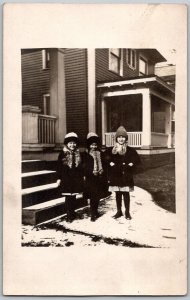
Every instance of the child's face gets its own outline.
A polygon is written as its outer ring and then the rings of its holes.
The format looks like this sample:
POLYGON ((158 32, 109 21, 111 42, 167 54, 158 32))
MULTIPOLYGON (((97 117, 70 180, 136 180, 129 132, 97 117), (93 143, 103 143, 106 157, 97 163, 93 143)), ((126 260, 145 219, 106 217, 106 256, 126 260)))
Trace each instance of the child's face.
POLYGON ((90 146, 91 151, 92 150, 96 150, 98 146, 97 147, 97 143, 92 143, 90 146))
POLYGON ((126 138, 122 136, 120 136, 117 138, 117 142, 121 145, 122 145, 126 142, 126 138))
POLYGON ((69 150, 74 151, 76 149, 77 145, 75 141, 71 141, 67 143, 67 146, 69 150))

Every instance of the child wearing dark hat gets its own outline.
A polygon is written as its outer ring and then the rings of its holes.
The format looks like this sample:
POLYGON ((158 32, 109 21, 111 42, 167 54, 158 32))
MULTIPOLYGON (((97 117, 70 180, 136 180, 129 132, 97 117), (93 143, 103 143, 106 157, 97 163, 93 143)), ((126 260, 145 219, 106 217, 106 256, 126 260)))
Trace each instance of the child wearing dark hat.
POLYGON ((100 140, 97 134, 90 132, 87 136, 87 150, 85 154, 84 152, 84 173, 86 180, 85 187, 86 197, 90 199, 90 203, 91 221, 95 221, 99 216, 98 211, 99 201, 101 197, 102 191, 101 187, 103 186, 103 164, 102 157, 100 149, 100 140))
POLYGON ((125 208, 125 218, 129 220, 131 219, 130 210, 130 196, 129 192, 134 191, 134 183, 133 176, 134 168, 140 163, 140 159, 138 154, 135 149, 127 145, 128 137, 126 129, 122 125, 116 130, 115 140, 115 144, 113 148, 108 152, 108 156, 109 165, 108 169, 109 179, 109 192, 115 192, 116 196, 116 200, 117 210, 116 214, 113 217, 116 219, 123 215, 122 210, 122 197, 123 197, 125 208))
POLYGON ((72 222, 75 218, 75 211, 76 195, 83 191, 83 175, 82 162, 81 155, 78 148, 79 140, 77 134, 73 132, 69 132, 71 133, 66 134, 64 141, 64 146, 58 157, 58 161, 57 172, 58 178, 57 182, 61 193, 65 198, 65 206, 67 214, 67 221, 72 222))

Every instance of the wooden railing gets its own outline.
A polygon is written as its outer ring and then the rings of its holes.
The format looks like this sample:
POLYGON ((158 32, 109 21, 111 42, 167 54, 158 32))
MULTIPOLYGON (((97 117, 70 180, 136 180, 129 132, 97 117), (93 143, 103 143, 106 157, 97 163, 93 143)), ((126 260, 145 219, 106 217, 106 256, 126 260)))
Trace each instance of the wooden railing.
POLYGON ((56 117, 47 115, 39 115, 38 120, 38 140, 40 144, 54 144, 55 142, 55 125, 56 117))
MULTIPOLYGON (((141 147, 142 143, 142 132, 128 132, 128 145, 132 147, 141 147)), ((115 139, 115 132, 108 132, 110 133, 105 133, 105 145, 108 147, 110 147, 114 145, 115 139)))

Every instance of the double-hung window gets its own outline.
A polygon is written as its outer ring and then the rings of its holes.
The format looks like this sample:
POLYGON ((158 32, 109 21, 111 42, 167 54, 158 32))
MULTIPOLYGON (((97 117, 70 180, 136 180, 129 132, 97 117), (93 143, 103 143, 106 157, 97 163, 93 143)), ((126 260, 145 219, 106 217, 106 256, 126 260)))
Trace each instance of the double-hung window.
POLYGON ((136 51, 133 49, 127 49, 126 54, 126 58, 127 64, 128 64, 130 68, 135 69, 136 69, 136 51))
POLYGON ((121 77, 123 74, 123 65, 122 60, 123 56, 122 49, 116 48, 110 48, 109 51, 109 70, 114 72, 120 75, 121 77))
POLYGON ((139 75, 147 75, 148 73, 148 64, 146 60, 141 57, 139 59, 139 75))
POLYGON ((50 51, 47 49, 43 49, 42 52, 42 69, 49 69, 50 67, 50 51))

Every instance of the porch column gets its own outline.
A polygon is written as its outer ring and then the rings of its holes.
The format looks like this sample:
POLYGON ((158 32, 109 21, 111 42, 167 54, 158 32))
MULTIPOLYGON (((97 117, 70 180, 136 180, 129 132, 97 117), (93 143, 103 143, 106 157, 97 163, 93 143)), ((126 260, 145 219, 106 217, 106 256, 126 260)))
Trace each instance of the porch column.
POLYGON ((141 148, 146 149, 150 149, 151 147, 151 97, 149 89, 147 89, 142 92, 142 144, 141 148))
POLYGON ((64 55, 64 50, 62 49, 52 49, 50 53, 50 113, 55 116, 57 117, 57 119, 55 125, 55 141, 57 145, 59 145, 63 143, 64 137, 66 133, 66 105, 65 82, 65 78, 64 55))
POLYGON ((102 98, 101 106, 102 122, 102 145, 105 145, 106 143, 105 137, 105 133, 107 130, 107 115, 106 104, 106 100, 105 102, 104 98, 102 98))
POLYGON ((96 87, 95 68, 95 49, 89 49, 87 50, 88 56, 87 54, 88 60, 88 103, 88 128, 89 132, 96 132, 96 87))
POLYGON ((167 144, 168 148, 171 148, 172 146, 171 128, 172 114, 172 105, 167 103, 166 106, 166 111, 165 109, 166 114, 165 123, 165 131, 168 136, 168 140, 167 144))

